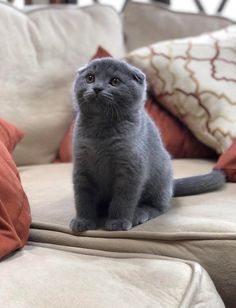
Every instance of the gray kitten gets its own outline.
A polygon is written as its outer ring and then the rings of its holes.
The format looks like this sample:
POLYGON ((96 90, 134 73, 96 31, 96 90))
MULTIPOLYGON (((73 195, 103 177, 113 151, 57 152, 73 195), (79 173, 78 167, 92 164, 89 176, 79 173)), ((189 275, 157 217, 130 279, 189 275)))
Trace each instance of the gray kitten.
POLYGON ((145 75, 138 69, 124 62, 110 58, 104 58, 95 60, 80 70, 74 84, 74 98, 75 106, 78 111, 74 129, 73 152, 74 167, 73 174, 74 194, 76 210, 76 217, 71 221, 70 226, 73 231, 82 231, 96 228, 98 216, 103 215, 108 216, 105 225, 105 230, 127 230, 159 215, 169 209, 172 196, 190 195, 214 190, 220 188, 225 182, 224 174, 219 171, 213 171, 209 174, 185 179, 174 180, 173 176, 171 159, 162 142, 158 129, 144 110, 144 105, 146 94, 146 84, 145 75))

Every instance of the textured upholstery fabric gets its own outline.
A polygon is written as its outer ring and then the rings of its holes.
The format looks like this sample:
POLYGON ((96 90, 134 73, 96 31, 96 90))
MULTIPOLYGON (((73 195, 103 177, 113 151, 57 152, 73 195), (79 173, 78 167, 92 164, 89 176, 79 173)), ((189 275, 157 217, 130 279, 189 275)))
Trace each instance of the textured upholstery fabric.
POLYGON ((14 308, 19 307, 52 308, 75 308, 79 307, 88 308, 121 308, 142 308, 146 307, 153 308, 173 308, 177 307, 196 308, 204 302, 205 307, 223 308, 224 305, 206 271, 199 265, 193 262, 160 257, 153 255, 108 253, 96 252, 83 249, 71 249, 67 247, 60 247, 59 251, 51 244, 48 248, 30 245, 9 260, 5 260, 1 263, 0 277, 11 277, 0 285, 0 307, 14 308))
POLYGON ((86 63, 96 51, 98 45, 102 45, 114 56, 120 57, 124 54, 123 33, 122 24, 119 16, 112 7, 101 6, 94 6, 81 9, 63 9, 59 7, 53 8, 36 9, 25 14, 4 3, 0 3, 0 64, 1 68, 0 77, 1 90, 0 95, 0 116, 5 118, 23 130, 26 135, 14 153, 15 162, 19 165, 47 163, 52 162, 56 155, 63 137, 70 123, 72 115, 71 88, 75 73, 78 67, 86 63))
POLYGON ((234 22, 221 17, 202 15, 204 14, 196 14, 176 12, 167 9, 155 3, 151 4, 143 3, 136 3, 130 1, 125 10, 123 18, 127 49, 130 51, 135 49, 141 47, 161 41, 166 40, 198 35, 202 33, 218 30, 231 24, 234 22))
MULTIPOLYGON (((73 194, 71 180, 72 168, 71 164, 64 164, 60 163, 41 166, 21 167, 20 172, 25 190, 29 198, 33 217, 33 223, 30 235, 30 240, 37 242, 51 243, 68 246, 79 247, 117 252, 130 252, 148 253, 191 260, 198 262, 207 270, 226 304, 230 307, 236 305, 235 293, 236 285, 235 259, 236 251, 236 193, 235 184, 228 183, 223 190, 198 196, 175 198, 172 203, 172 208, 165 214, 151 221, 125 232, 106 232, 101 229, 84 233, 79 236, 72 235, 68 226, 71 219, 74 215, 73 194)), ((175 175, 179 177, 209 172, 216 163, 203 160, 185 160, 174 160, 175 175)))

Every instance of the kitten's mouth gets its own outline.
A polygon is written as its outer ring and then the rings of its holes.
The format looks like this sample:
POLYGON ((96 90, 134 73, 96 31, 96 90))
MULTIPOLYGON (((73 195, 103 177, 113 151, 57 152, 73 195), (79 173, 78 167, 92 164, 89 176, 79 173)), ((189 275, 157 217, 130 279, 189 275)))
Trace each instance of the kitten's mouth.
POLYGON ((82 101, 92 104, 95 103, 95 104, 103 106, 109 108, 113 106, 110 106, 114 103, 113 96, 114 95, 107 93, 99 92, 97 93, 86 93, 83 97, 82 101))
POLYGON ((100 94, 96 94, 93 99, 94 100, 99 103, 106 106, 109 106, 113 104, 113 98, 109 96, 103 95, 102 93, 100 94))

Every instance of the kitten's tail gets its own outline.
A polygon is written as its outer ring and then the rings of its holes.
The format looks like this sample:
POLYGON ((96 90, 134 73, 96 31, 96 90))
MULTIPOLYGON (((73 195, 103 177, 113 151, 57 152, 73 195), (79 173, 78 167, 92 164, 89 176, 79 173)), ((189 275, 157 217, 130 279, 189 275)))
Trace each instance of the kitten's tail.
POLYGON ((177 179, 174 180, 174 197, 193 195, 209 192, 220 189, 225 183, 226 181, 225 175, 223 171, 219 170, 214 170, 210 173, 203 175, 189 177, 177 179))

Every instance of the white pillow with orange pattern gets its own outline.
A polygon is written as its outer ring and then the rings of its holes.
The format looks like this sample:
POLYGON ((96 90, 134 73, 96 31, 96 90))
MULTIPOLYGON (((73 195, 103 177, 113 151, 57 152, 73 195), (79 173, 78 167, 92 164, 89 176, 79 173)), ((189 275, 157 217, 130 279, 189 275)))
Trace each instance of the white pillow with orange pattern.
POLYGON ((141 69, 146 73, 150 89, 154 95, 163 105, 166 108, 184 122, 199 140, 216 150, 220 154, 224 152, 229 148, 236 136, 236 26, 231 26, 222 30, 184 39, 166 41, 136 50, 127 55, 126 60, 141 69))

